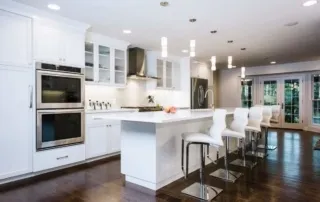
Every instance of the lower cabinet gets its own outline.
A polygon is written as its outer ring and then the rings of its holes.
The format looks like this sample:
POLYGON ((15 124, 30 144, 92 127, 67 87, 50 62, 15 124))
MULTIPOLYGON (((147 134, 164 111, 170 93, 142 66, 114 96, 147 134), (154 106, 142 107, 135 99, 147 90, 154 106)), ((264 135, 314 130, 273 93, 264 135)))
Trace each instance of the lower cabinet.
POLYGON ((89 124, 87 124, 86 129, 86 138, 85 142, 86 146, 86 157, 87 159, 97 157, 104 155, 113 153, 118 152, 120 151, 121 143, 120 130, 121 132, 121 126, 119 121, 100 121, 102 120, 96 121, 97 122, 91 120, 89 124))

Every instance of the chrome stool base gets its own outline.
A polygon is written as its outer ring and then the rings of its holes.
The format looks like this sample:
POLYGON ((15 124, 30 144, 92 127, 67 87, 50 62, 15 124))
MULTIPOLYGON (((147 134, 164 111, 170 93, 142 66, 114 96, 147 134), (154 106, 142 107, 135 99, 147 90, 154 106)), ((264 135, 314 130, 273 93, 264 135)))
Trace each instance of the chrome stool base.
POLYGON ((210 201, 219 195, 223 190, 215 187, 210 186, 203 184, 202 185, 199 183, 193 183, 193 184, 183 190, 182 189, 182 193, 199 199, 204 200, 210 201))
MULTIPOLYGON (((273 150, 277 149, 277 146, 271 145, 267 145, 267 150, 273 150)), ((265 149, 265 145, 258 145, 257 148, 261 149, 265 149)))
POLYGON ((230 164, 243 167, 250 168, 250 169, 254 168, 257 164, 256 162, 249 161, 241 159, 237 159, 233 161, 230 163, 230 164))
POLYGON ((224 180, 225 181, 231 182, 233 183, 244 174, 237 172, 229 170, 223 169, 219 169, 210 174, 210 176, 213 176, 224 180))
POLYGON ((248 151, 246 154, 246 155, 251 156, 262 158, 264 158, 268 155, 264 152, 260 152, 248 151))

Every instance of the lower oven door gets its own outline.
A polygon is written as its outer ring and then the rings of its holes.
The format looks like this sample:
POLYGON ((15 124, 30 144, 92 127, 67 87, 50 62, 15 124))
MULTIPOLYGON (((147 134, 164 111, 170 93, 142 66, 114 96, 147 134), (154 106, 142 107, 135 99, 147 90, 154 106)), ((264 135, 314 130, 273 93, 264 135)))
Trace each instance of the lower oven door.
POLYGON ((84 142, 84 109, 71 109, 69 110, 37 110, 37 138, 36 146, 37 150, 46 149, 52 147, 84 142))

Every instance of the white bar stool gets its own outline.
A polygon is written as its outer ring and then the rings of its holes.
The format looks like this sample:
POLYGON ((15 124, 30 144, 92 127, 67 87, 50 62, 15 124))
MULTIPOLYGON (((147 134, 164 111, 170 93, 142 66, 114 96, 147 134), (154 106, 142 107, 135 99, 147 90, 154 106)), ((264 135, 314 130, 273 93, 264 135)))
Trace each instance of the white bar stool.
MULTIPOLYGON (((278 124, 279 123, 279 119, 281 111, 281 106, 279 105, 273 105, 271 106, 272 110, 272 116, 270 120, 270 123, 273 123, 278 124)), ((277 149, 277 146, 273 145, 268 145, 268 142, 267 144, 267 150, 273 150, 277 149)), ((266 131, 267 133, 268 135, 268 130, 266 131)), ((267 135, 266 137, 268 137, 267 135)))
POLYGON ((223 143, 221 135, 223 130, 226 128, 226 115, 227 111, 222 109, 215 109, 213 116, 213 124, 210 129, 210 135, 202 133, 194 132, 182 133, 182 150, 181 167, 186 179, 188 177, 189 157, 189 146, 192 144, 200 144, 200 183, 197 182, 182 190, 182 193, 204 200, 210 201, 222 192, 223 190, 216 187, 213 187, 205 184, 204 172, 205 164, 205 151, 204 146, 213 146, 218 147, 223 146, 223 143), (184 142, 187 142, 186 149, 186 172, 184 172, 184 142))
MULTIPOLYGON (((270 126, 270 121, 272 117, 272 107, 270 106, 263 106, 263 119, 261 123, 261 128, 263 129, 264 139, 264 144, 260 144, 257 146, 259 149, 263 149, 265 150, 264 155, 267 156, 268 154, 268 130, 270 126)), ((263 156, 262 154, 261 156, 263 156)))
POLYGON ((246 133, 247 131, 250 135, 251 141, 252 151, 249 151, 245 154, 248 155, 258 157, 264 157, 264 155, 264 153, 258 153, 257 150, 257 142, 258 134, 262 133, 261 132, 261 123, 263 119, 263 107, 261 106, 254 106, 256 107, 251 107, 249 111, 249 119, 248 124, 246 127, 246 133), (259 156, 262 155, 263 155, 263 156, 259 156))
POLYGON ((209 175, 219 178, 220 178, 226 181, 234 183, 237 179, 243 175, 242 173, 229 170, 228 167, 228 162, 227 158, 229 153, 229 139, 230 137, 237 138, 241 140, 245 138, 245 128, 248 122, 248 112, 249 110, 245 108, 236 108, 234 114, 234 119, 230 125, 230 129, 226 129, 222 132, 222 136, 225 137, 226 143, 225 145, 226 149, 226 153, 224 159, 225 169, 220 168, 209 175))

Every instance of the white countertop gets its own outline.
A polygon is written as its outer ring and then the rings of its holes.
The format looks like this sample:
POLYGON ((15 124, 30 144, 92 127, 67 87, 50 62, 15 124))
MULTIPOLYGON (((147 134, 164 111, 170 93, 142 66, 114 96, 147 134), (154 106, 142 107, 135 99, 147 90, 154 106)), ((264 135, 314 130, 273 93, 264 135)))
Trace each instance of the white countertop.
POLYGON ((118 108, 120 109, 115 109, 101 110, 97 109, 99 110, 86 110, 85 112, 88 114, 103 113, 110 113, 125 112, 136 112, 139 110, 137 109, 124 109, 118 108))
MULTIPOLYGON (((169 114, 163 111, 155 112, 144 112, 122 113, 114 113, 99 117, 100 118, 112 120, 116 120, 131 121, 137 122, 158 123, 168 123, 180 121, 197 120, 195 119, 209 118, 213 116, 213 112, 210 108, 205 110, 201 109, 202 110, 179 110, 174 114, 169 114)), ((233 114, 234 108, 224 108, 227 109, 227 114, 229 115, 233 114)))

